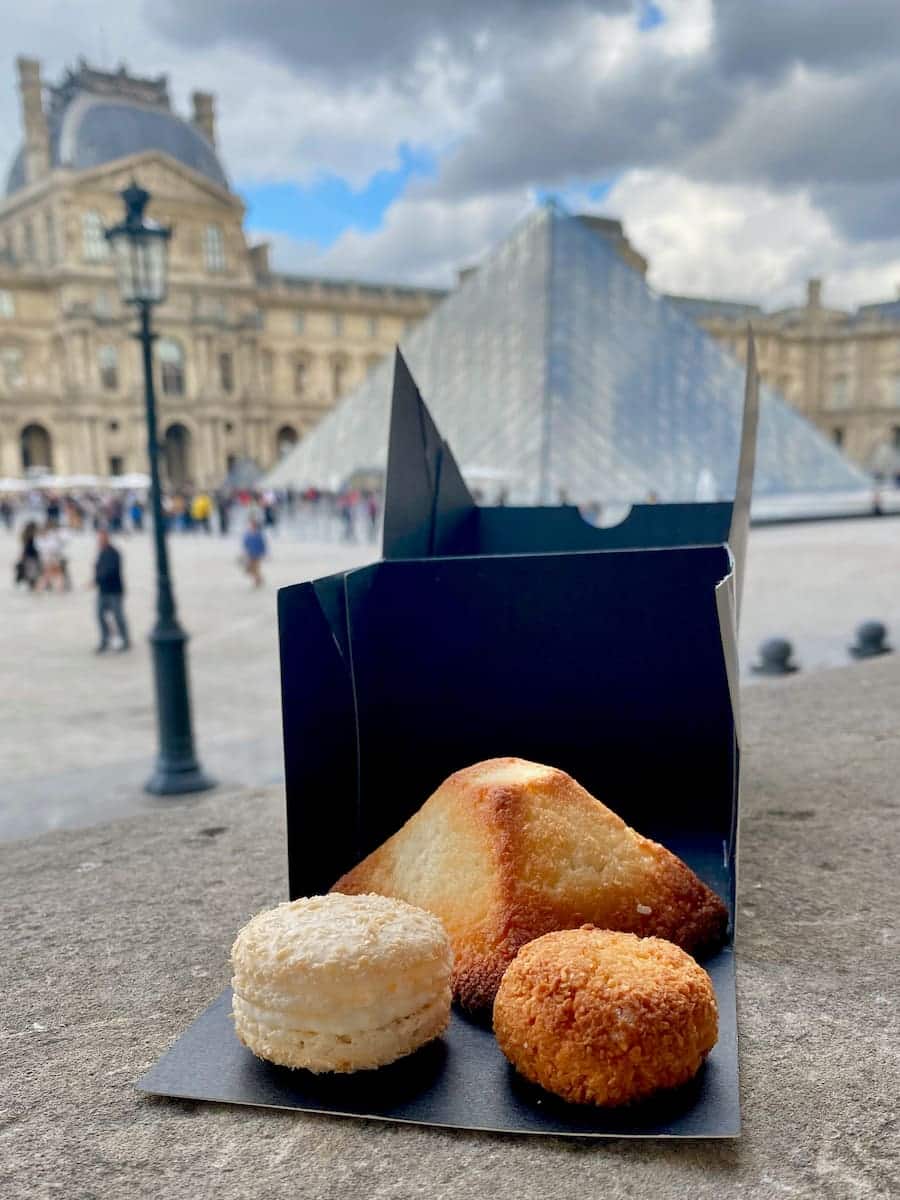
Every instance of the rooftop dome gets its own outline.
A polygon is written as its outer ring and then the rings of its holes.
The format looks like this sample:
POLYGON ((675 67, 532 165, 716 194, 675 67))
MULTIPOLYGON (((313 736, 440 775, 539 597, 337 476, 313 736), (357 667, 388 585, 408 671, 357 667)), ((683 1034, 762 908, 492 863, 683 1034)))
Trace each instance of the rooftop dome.
MULTIPOLYGON (((171 109, 165 77, 149 80, 129 76, 124 68, 115 73, 98 72, 82 64, 77 72, 69 72, 62 84, 49 90, 47 118, 51 167, 90 168, 147 150, 160 150, 205 176, 220 187, 228 188, 227 177, 212 143, 196 125, 180 117, 171 109)), ((10 195, 25 186, 25 148, 21 147, 13 160, 7 180, 6 194, 10 195)))

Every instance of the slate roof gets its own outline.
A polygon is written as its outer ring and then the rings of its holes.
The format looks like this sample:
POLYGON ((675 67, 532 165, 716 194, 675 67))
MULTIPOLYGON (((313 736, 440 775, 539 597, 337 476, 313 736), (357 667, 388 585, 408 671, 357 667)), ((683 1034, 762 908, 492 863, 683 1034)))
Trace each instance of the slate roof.
MULTIPOLYGON (((69 86, 63 103, 52 104, 48 117, 51 165, 85 169, 148 150, 160 150, 203 175, 222 188, 228 188, 227 176, 213 146, 198 128, 168 108, 168 99, 160 103, 143 103, 125 96, 95 94, 85 88, 69 86)), ((7 179, 6 194, 10 195, 25 186, 25 152, 22 146, 13 160, 7 179)))

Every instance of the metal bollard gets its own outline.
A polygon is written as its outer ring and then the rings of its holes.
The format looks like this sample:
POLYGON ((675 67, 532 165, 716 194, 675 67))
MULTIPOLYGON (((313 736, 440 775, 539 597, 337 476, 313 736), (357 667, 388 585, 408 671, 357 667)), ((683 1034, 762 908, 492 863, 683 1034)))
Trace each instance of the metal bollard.
POLYGON ((886 643, 887 631, 886 626, 879 621, 871 620, 862 623, 856 630, 856 642, 848 648, 852 656, 860 659, 872 657, 891 652, 893 648, 886 643))
POLYGON ((771 676, 781 676, 799 671, 799 666, 790 661, 793 653, 793 646, 788 640, 776 637, 768 639, 761 644, 759 650, 760 662, 751 666, 754 673, 771 676))

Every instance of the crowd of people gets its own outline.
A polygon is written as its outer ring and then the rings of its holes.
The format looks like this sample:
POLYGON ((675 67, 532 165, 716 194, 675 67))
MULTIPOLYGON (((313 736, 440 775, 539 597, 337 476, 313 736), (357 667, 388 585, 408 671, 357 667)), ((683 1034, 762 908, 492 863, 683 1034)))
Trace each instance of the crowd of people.
MULTIPOLYGON (((18 550, 14 565, 14 584, 36 593, 69 591, 72 587, 69 565, 71 538, 94 530, 97 536, 97 553, 92 583, 97 592, 97 615, 100 632, 98 653, 107 650, 115 633, 118 651, 131 647, 124 610, 123 555, 112 539, 142 534, 148 527, 148 496, 142 491, 85 490, 58 492, 46 488, 0 495, 0 524, 17 536, 18 550)), ((263 585, 262 565, 269 552, 268 536, 284 525, 324 540, 375 541, 380 517, 380 499, 376 492, 352 487, 333 494, 314 489, 282 491, 222 488, 214 490, 186 487, 169 491, 162 497, 163 517, 168 533, 182 535, 238 535, 241 550, 238 563, 256 589, 263 585)))
MULTIPOLYGON (((349 488, 335 493, 314 488, 281 490, 242 488, 203 489, 187 486, 166 491, 161 499, 167 532, 229 535, 233 532, 243 533, 252 519, 265 531, 272 531, 284 524, 295 526, 302 535, 304 527, 322 531, 324 541, 336 536, 347 541, 375 540, 381 513, 380 495, 372 490, 349 488)), ((0 522, 9 532, 33 523, 43 530, 47 525, 71 532, 104 528, 113 535, 143 532, 147 524, 149 503, 146 492, 131 490, 125 492, 84 490, 60 493, 38 488, 28 491, 0 495, 0 522)))

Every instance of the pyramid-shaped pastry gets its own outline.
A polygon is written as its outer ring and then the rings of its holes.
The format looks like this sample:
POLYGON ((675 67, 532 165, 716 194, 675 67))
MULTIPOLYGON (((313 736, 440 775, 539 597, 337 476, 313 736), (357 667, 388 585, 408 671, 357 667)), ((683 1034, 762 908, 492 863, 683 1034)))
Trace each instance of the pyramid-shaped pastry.
POLYGON ((639 835, 562 770, 514 758, 498 758, 482 762, 452 774, 398 832, 338 881, 331 890, 351 894, 373 892, 404 900, 435 913, 446 927, 454 951, 453 994, 465 1008, 477 1009, 492 1004, 504 970, 522 945, 547 932, 590 923, 598 927, 665 938, 692 952, 717 943, 726 931, 728 916, 724 903, 684 863, 664 847, 639 835))

